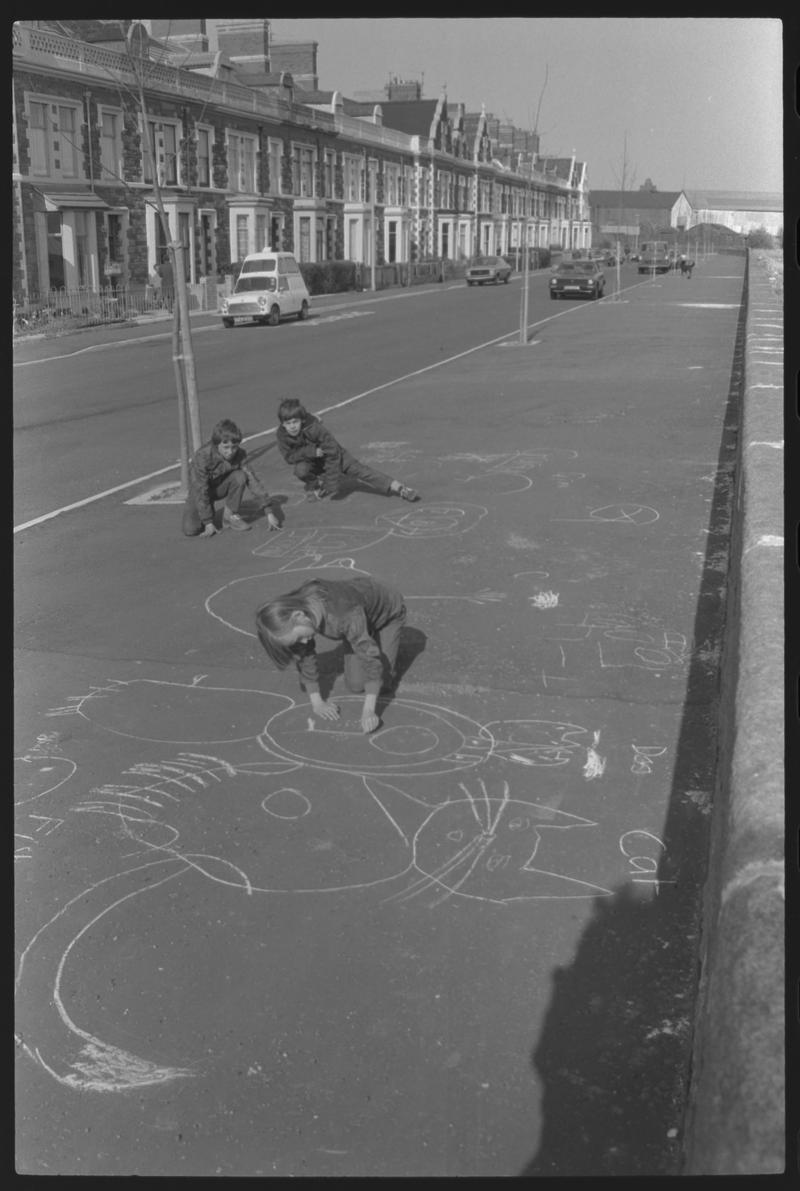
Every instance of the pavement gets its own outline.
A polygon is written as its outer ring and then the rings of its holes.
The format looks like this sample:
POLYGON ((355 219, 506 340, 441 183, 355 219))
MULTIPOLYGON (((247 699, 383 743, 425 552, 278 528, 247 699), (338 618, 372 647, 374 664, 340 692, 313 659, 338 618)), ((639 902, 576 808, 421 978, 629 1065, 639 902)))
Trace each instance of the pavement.
MULTIPOLYGON (((602 1175, 774 1172, 782 1163, 782 756, 774 741, 781 640, 777 391, 767 327, 780 313, 752 265, 748 322, 735 327, 742 261, 717 257, 689 282, 674 277, 580 311, 582 357, 569 319, 534 328, 529 344, 502 344, 402 384, 377 411, 340 410, 336 430, 366 460, 422 490, 419 506, 357 492, 340 502, 306 506, 269 449, 259 453, 258 472, 283 501, 284 529, 182 541, 171 496, 87 510, 79 547, 52 524, 17 536, 26 600, 17 617, 18 1169, 24 1173, 263 1175, 602 1175), (252 637, 252 609, 270 593, 301 583, 314 569, 336 579, 365 570, 401 587, 411 610, 397 698, 382 709, 382 730, 367 739, 354 730, 359 700, 344 698, 339 726, 315 725, 291 675, 271 672, 252 637), (606 386, 599 395, 589 360, 599 360, 606 386), (613 346, 624 317, 627 350, 613 346)), ((327 682, 337 683, 338 651, 323 654, 327 682)))

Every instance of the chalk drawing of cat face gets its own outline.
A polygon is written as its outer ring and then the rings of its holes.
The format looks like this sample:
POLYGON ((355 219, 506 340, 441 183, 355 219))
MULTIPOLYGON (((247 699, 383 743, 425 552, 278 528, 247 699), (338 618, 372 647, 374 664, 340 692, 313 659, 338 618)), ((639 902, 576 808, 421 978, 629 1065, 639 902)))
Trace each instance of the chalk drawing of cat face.
POLYGON ((503 783, 501 795, 490 795, 482 781, 478 792, 472 793, 465 783, 461 783, 465 798, 451 801, 430 811, 413 838, 413 870, 417 876, 406 888, 391 895, 389 900, 404 901, 432 892, 435 904, 453 895, 504 905, 536 899, 585 898, 612 894, 608 889, 565 873, 561 856, 552 856, 548 866, 547 833, 561 834, 571 829, 597 827, 592 821, 519 798, 510 798, 508 783, 503 783))

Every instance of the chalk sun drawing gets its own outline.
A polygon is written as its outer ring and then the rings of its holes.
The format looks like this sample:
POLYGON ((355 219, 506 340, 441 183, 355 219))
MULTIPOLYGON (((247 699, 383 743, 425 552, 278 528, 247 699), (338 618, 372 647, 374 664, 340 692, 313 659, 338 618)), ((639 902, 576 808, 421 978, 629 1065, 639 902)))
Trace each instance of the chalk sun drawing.
POLYGON ((562 522, 582 522, 617 523, 635 525, 644 525, 659 519, 660 515, 656 510, 651 507, 638 504, 626 503, 627 504, 610 505, 590 510, 588 517, 574 518, 555 517, 551 520, 562 522))

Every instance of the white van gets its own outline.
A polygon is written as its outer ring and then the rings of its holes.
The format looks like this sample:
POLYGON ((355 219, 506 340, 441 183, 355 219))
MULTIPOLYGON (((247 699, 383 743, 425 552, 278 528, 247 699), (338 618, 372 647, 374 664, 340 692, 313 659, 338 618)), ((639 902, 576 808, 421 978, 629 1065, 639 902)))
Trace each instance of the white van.
POLYGON ((231 295, 224 299, 221 306, 222 323, 227 329, 241 322, 255 322, 272 326, 277 325, 282 317, 294 315, 301 321, 308 317, 311 299, 293 253, 265 250, 246 257, 231 295))

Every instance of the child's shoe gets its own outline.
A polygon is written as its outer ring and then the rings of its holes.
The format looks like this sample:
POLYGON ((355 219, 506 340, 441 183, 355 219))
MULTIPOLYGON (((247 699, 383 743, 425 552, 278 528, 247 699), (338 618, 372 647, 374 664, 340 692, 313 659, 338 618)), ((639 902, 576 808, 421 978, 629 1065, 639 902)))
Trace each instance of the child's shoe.
POLYGON ((223 514, 223 523, 236 531, 248 531, 252 528, 250 524, 243 519, 240 515, 225 508, 223 514))
POLYGON ((412 488, 401 484, 396 493, 403 499, 410 502, 415 502, 420 499, 419 494, 412 488))

